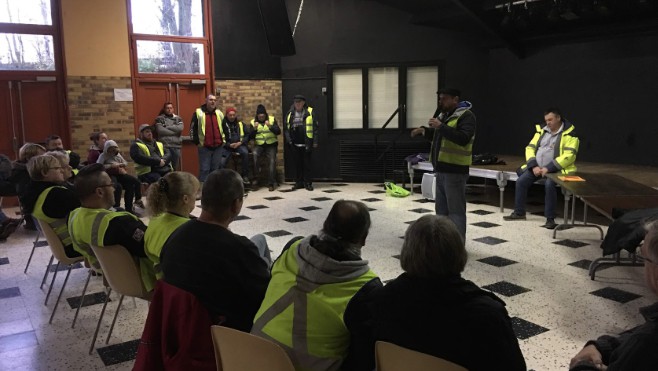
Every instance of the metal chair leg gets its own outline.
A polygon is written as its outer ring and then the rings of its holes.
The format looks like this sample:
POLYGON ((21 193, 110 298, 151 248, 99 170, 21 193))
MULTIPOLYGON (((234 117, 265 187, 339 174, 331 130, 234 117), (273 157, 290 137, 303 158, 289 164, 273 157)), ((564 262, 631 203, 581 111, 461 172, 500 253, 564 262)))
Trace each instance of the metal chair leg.
POLYGON ((57 274, 59 270, 60 262, 58 261, 56 265, 55 271, 49 288, 44 304, 45 305, 47 306, 47 303, 53 287, 57 274))
POLYGON ((53 309, 53 311, 49 320, 49 324, 51 324, 58 307, 58 305, 61 299, 63 292, 64 291, 70 275, 73 265, 69 265, 68 271, 62 286, 55 305, 53 309))
POLYGON ((85 297, 88 284, 92 275, 92 271, 90 268, 86 282, 84 286, 79 305, 75 313, 71 328, 74 328, 76 323, 79 312, 83 304, 83 302, 85 297))
POLYGON ((107 304, 109 300, 109 293, 111 293, 111 288, 110 288, 102 309, 93 338, 91 344, 89 351, 89 355, 91 355, 94 349, 95 344, 100 327, 106 308, 107 304))
POLYGON ((121 295, 117 308, 116 312, 109 331, 106 341, 106 344, 108 344, 116 321, 120 310, 121 308, 122 302, 124 298, 124 295, 121 295))
POLYGON ((27 271, 31 262, 33 255, 37 246, 37 244, 41 235, 41 231, 38 231, 37 236, 34 242, 33 243, 33 247, 27 262, 24 270, 24 274, 27 274, 27 271))
POLYGON ((51 257, 48 264, 47 265, 45 271, 40 287, 40 289, 43 289, 43 286, 45 283, 46 282, 49 271, 49 269, 52 264, 54 259, 54 255, 51 255, 51 257))

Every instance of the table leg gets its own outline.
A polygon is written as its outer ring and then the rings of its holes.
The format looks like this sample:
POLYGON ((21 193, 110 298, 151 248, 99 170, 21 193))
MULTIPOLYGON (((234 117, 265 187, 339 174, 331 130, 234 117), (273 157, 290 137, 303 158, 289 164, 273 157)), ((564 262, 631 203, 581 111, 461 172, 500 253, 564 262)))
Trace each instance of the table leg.
POLYGON ((407 166, 408 172, 410 179, 410 194, 413 195, 414 191, 414 170, 411 165, 410 162, 407 161, 407 166))
MULTIPOLYGON (((554 228, 553 233, 553 237, 555 240, 557 232, 557 231, 563 228, 568 229, 569 225, 569 203, 572 195, 569 191, 563 188, 562 187, 562 192, 564 196, 564 220, 562 224, 559 224, 554 228)), ((575 198, 574 200, 574 205, 575 203, 575 198)))
POLYGON ((502 171, 496 174, 496 176, 497 185, 498 185, 500 193, 500 212, 504 214, 504 191, 507 184, 507 177, 502 171))

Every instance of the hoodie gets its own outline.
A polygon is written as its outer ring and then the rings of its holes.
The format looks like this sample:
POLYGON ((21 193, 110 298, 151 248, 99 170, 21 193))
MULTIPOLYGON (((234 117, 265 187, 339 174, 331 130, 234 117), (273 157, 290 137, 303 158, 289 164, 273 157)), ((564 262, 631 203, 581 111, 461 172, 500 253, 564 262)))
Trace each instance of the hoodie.
POLYGON ((116 142, 112 140, 107 140, 104 146, 104 150, 100 155, 97 161, 97 163, 103 164, 108 172, 112 174, 117 170, 116 173, 118 173, 118 169, 112 168, 112 164, 120 164, 127 165, 127 161, 123 158, 119 151, 116 156, 110 156, 108 153, 108 149, 115 147, 118 149, 118 146, 116 142))

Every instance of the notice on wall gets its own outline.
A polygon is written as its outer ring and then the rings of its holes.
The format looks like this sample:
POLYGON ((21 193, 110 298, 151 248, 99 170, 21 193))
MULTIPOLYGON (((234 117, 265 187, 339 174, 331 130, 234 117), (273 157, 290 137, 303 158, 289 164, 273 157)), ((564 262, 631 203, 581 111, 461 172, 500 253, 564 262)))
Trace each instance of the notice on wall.
POLYGON ((133 93, 132 89, 114 89, 114 97, 115 101, 132 102, 133 100, 133 93))

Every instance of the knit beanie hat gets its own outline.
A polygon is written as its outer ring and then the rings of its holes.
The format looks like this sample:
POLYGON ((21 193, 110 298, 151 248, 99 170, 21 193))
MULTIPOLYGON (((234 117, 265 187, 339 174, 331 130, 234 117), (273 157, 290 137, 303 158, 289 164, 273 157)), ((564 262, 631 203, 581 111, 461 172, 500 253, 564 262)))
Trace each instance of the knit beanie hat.
POLYGON ((265 105, 259 104, 257 107, 256 112, 257 116, 259 114, 267 114, 267 112, 264 106, 265 105))
POLYGON ((230 112, 236 112, 237 114, 237 110, 235 108, 231 107, 229 108, 227 108, 226 112, 227 116, 230 112))

